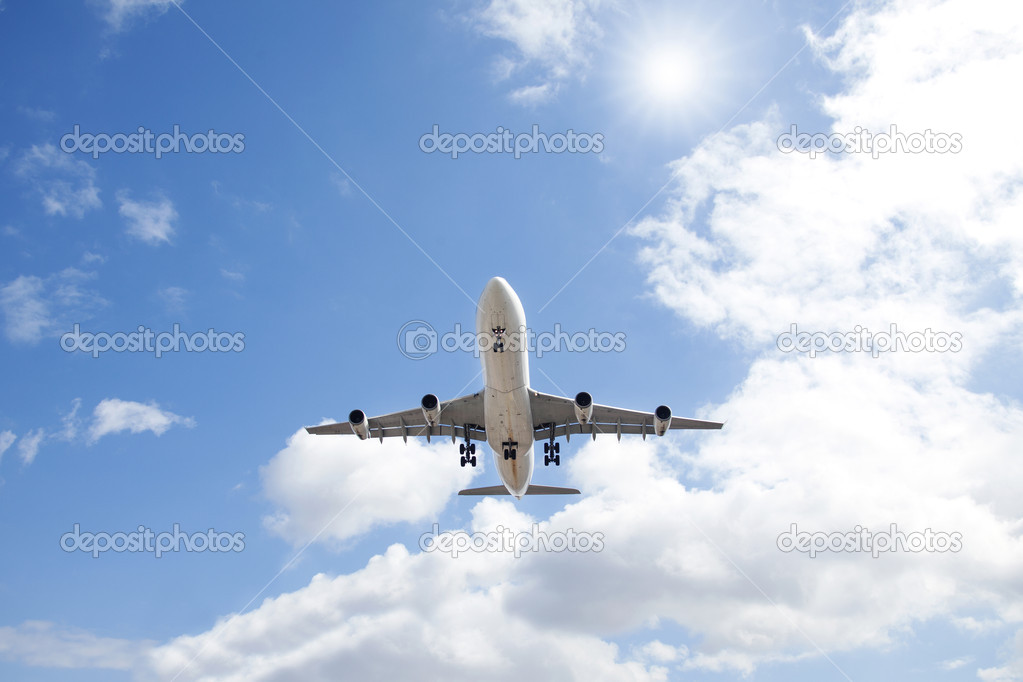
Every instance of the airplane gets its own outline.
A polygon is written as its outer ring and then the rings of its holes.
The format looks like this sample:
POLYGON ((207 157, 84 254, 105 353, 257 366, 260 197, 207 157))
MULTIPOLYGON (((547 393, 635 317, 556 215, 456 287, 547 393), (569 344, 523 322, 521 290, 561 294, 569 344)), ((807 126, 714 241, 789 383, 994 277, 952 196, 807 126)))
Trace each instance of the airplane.
POLYGON ((534 469, 533 442, 544 440, 544 465, 560 466, 560 444, 556 438, 588 434, 595 440, 599 433, 615 434, 620 442, 622 434, 661 435, 672 429, 721 429, 724 423, 675 417, 668 406, 660 405, 651 413, 595 404, 589 392, 579 392, 574 399, 538 392, 529 386, 528 343, 517 343, 507 330, 517 330, 522 335, 527 328, 524 310, 519 297, 503 277, 494 277, 487 283, 477 305, 476 326, 483 368, 484 390, 441 403, 435 394, 424 395, 419 407, 370 418, 360 409, 351 410, 348 422, 306 427, 307 433, 315 435, 354 434, 360 439, 394 437, 425 436, 428 442, 435 436, 464 440, 459 447, 461 467, 477 465, 475 440, 489 443, 502 485, 461 490, 458 495, 510 495, 519 500, 526 495, 580 494, 578 489, 530 484, 534 469))

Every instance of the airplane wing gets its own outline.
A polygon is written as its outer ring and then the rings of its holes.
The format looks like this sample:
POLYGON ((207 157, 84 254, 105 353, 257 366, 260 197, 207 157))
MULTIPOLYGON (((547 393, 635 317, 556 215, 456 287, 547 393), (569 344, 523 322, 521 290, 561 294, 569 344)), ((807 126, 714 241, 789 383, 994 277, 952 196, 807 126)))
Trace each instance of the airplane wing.
MULTIPOLYGON (((407 442, 408 437, 426 437, 428 441, 434 436, 450 436, 453 442, 457 439, 464 439, 467 434, 470 440, 485 441, 486 437, 484 426, 483 396, 481 392, 440 403, 440 414, 432 425, 428 424, 423 409, 419 407, 366 419, 367 437, 372 438, 401 437, 407 442)), ((346 422, 306 427, 307 432, 314 435, 357 434, 351 422, 346 422)))
MULTIPOLYGON (((573 399, 531 391, 531 408, 534 424, 534 440, 546 440, 552 436, 556 438, 576 434, 591 434, 595 440, 597 434, 616 434, 619 440, 622 434, 638 434, 644 436, 654 433, 654 413, 630 410, 598 404, 594 404, 590 423, 582 424, 577 421, 573 399)), ((677 417, 672 416, 668 429, 721 429, 724 423, 677 417)))

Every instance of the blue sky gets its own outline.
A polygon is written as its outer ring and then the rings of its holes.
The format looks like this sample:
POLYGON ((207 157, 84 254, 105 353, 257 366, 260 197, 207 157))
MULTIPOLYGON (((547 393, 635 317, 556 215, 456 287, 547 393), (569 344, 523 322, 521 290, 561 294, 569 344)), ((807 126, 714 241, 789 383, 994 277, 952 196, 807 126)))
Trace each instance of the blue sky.
POLYGON ((1023 680, 1020 365, 1023 209, 1017 104, 1010 87, 1023 65, 1021 14, 989 2, 679 3, 505 0, 363 5, 99 0, 65 3, 0 0, 0 197, 0 338, 3 384, 0 432, 0 678, 37 680, 316 679, 387 677, 678 680, 1023 680), (519 293, 532 329, 624 333, 624 352, 555 352, 530 360, 534 388, 642 410, 667 402, 677 415, 728 420, 723 432, 562 444, 563 467, 537 469, 536 483, 580 487, 580 498, 459 499, 458 488, 498 483, 487 453, 476 472, 461 468, 452 443, 377 443, 306 435, 301 428, 360 409, 372 415, 413 407, 426 392, 448 399, 480 388, 479 362, 466 352, 410 360, 399 349, 405 323, 421 319, 439 333, 473 328, 475 300, 491 276, 503 275, 519 293), (431 526, 454 532, 583 530, 605 536, 603 552, 441 555, 419 549, 431 526), (808 532, 846 533, 857 527, 959 533, 959 552, 782 553, 775 539, 794 523, 808 532), (243 533, 242 552, 64 552, 59 542, 77 524, 83 532, 243 533), (603 140, 600 153, 423 153, 420 140, 435 127, 450 134, 585 133, 603 140), (956 336, 957 350, 782 352, 777 338, 793 325, 822 339, 861 328, 956 336), (171 332, 238 337, 238 349, 222 352, 66 352, 60 342, 75 326, 92 333, 171 332), (957 151, 784 153, 777 140, 794 126, 821 139, 854 133, 955 136, 957 151), (74 128, 93 135, 186 133, 230 137, 238 151, 169 154, 62 151, 74 128))

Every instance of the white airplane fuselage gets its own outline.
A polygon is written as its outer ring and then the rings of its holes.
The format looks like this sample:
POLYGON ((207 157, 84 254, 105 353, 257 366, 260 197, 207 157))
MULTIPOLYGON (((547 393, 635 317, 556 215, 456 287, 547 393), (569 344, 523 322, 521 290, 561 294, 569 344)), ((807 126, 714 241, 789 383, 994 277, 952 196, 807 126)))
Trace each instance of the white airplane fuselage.
POLYGON ((521 499, 529 486, 534 467, 533 448, 534 436, 529 391, 528 346, 525 333, 526 327, 525 315, 521 302, 515 292, 503 278, 495 277, 488 282, 478 303, 476 321, 477 338, 489 338, 492 343, 481 352, 484 380, 484 413, 486 434, 500 478, 511 495, 521 499), (514 457, 504 456, 509 450, 514 452, 514 457))

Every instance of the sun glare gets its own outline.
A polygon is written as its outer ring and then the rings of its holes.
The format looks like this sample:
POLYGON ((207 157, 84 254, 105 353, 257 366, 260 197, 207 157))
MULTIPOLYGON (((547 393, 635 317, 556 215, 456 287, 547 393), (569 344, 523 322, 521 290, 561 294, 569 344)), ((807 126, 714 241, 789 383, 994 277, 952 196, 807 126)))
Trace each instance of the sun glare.
POLYGON ((665 104, 677 103, 691 93, 695 78, 695 66, 691 58, 684 50, 673 47, 652 49, 640 63, 640 79, 643 90, 650 99, 665 104))

